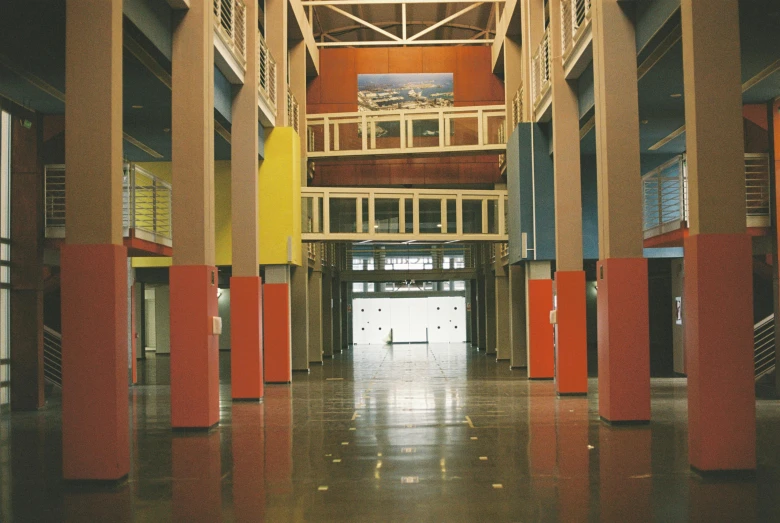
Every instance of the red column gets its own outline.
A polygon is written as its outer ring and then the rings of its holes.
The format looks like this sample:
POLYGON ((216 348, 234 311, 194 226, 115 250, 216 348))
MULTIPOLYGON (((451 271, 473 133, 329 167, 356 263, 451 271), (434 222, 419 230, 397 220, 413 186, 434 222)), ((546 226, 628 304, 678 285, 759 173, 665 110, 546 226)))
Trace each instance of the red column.
POLYGON ((257 400, 263 397, 263 364, 262 341, 262 282, 260 277, 231 277, 230 283, 231 293, 231 367, 232 399, 257 400))
POLYGON ((232 407, 233 488, 233 500, 234 514, 236 521, 264 521, 265 511, 265 469, 264 404, 235 403, 232 407))
POLYGON ((648 276, 647 261, 642 258, 612 258, 598 262, 597 270, 598 336, 598 367, 599 415, 608 422, 642 422, 650 420, 649 322, 648 299, 648 276))
POLYGON ((689 457, 692 468, 702 471, 756 469, 756 424, 752 316, 752 239, 746 234, 699 234, 685 239, 685 273, 683 307, 685 330, 686 364, 688 379, 689 457))
POLYGON ((215 267, 203 265, 175 265, 170 268, 170 284, 171 390, 171 419, 173 428, 208 428, 217 424, 219 420, 219 385, 218 336, 212 333, 212 318, 218 317, 217 290, 217 272, 215 267))
POLYGON ((590 463, 588 408, 587 398, 564 398, 557 402, 556 422, 557 434, 556 441, 557 447, 558 503, 559 509, 558 520, 568 522, 588 521, 590 496, 590 463))
POLYGON ((585 271, 557 271, 555 275, 556 309, 557 313, 555 361, 555 372, 556 392, 560 395, 587 394, 587 335, 585 293, 585 271))
POLYGON ((91 480, 119 480, 129 473, 128 379, 127 324, 127 254, 124 246, 109 244, 92 245, 82 244, 65 244, 61 251, 61 279, 63 340, 62 361, 63 385, 62 415, 63 445, 63 474, 66 479, 91 480))
POLYGON ((531 279, 527 280, 528 304, 528 379, 554 379, 554 329, 550 322, 549 314, 553 307, 553 281, 549 279, 531 279))
POLYGON ((290 306, 290 291, 288 283, 277 283, 271 284, 265 283, 264 288, 263 322, 264 326, 264 359, 265 379, 266 383, 288 383, 292 381, 290 306))

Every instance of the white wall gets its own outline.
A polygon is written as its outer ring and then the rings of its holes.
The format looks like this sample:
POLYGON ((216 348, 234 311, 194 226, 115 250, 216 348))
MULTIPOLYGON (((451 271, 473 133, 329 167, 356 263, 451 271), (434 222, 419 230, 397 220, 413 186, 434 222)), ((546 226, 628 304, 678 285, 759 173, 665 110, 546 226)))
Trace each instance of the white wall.
POLYGON ((466 312, 465 297, 459 296, 440 297, 367 298, 358 298, 353 301, 353 338, 355 344, 385 344, 391 330, 394 343, 426 343, 453 343, 466 341, 466 312))

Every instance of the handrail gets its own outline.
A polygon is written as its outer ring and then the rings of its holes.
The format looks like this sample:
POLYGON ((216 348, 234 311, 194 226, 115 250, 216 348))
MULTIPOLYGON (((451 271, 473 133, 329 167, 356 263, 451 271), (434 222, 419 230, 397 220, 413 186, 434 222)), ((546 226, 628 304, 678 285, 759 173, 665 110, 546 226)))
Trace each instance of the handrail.
POLYGON ((775 334, 774 323, 775 315, 771 314, 754 325, 754 358, 755 380, 757 381, 762 377, 774 371, 776 367, 775 334))
POLYGON ((532 88, 533 102, 535 109, 539 105, 542 99, 549 89, 551 85, 550 27, 548 27, 545 31, 541 40, 532 58, 532 88))
POLYGON ((261 96, 266 102, 273 113, 275 113, 277 108, 276 89, 276 61, 270 51, 262 34, 258 29, 258 68, 259 82, 258 89, 261 96))
POLYGON ((524 88, 522 82, 516 92, 513 99, 512 108, 512 131, 516 127, 518 123, 523 121, 524 104, 523 106, 524 88))
POLYGON ((472 252, 473 248, 470 244, 448 244, 420 245, 409 244, 405 245, 389 245, 385 246, 367 245, 353 245, 348 247, 346 251, 347 266, 343 269, 348 272, 367 271, 429 271, 472 270, 476 268, 475 260, 472 252))
POLYGON ((591 0, 562 0, 561 11, 561 15, 562 29, 561 33, 562 41, 562 57, 565 62, 579 41, 591 19, 591 0))
POLYGON ((320 157, 385 153, 392 154, 411 152, 423 152, 493 150, 504 150, 506 139, 506 105, 491 105, 489 106, 451 107, 365 112, 314 114, 307 115, 307 132, 309 157, 320 157))
POLYGON ((43 337, 44 351, 43 355, 44 375, 44 379, 48 382, 61 387, 62 385, 62 337, 60 333, 44 325, 43 330, 43 337))
POLYGON ((299 104, 291 89, 288 86, 287 95, 287 108, 288 120, 290 125, 296 132, 300 133, 299 126, 299 104))
MULTIPOLYGON (((136 164, 125 164, 123 171, 123 235, 128 238, 131 232, 136 237, 171 247, 173 238, 172 223, 172 186, 136 164)), ((64 238, 66 231, 66 197, 65 192, 66 166, 61 164, 45 165, 44 172, 44 222, 47 238, 64 238)))
POLYGON ((757 216, 766 217, 770 216, 770 158, 768 154, 764 153, 745 153, 744 157, 745 165, 746 195, 746 208, 747 216, 757 216))
POLYGON ((246 67, 246 6, 242 0, 214 0, 214 20, 215 30, 222 41, 242 67, 246 67))

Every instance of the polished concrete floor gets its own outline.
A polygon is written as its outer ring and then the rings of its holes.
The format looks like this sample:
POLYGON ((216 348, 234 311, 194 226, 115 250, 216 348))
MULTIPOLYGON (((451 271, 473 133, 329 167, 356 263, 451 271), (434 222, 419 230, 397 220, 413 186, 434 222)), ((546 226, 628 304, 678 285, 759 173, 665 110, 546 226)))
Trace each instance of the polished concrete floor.
POLYGON ((230 403, 229 353, 222 353, 221 424, 209 433, 171 432, 167 357, 150 358, 141 364, 141 384, 131 389, 132 469, 127 482, 117 488, 65 484, 61 479, 60 404, 55 396, 42 412, 0 414, 0 521, 183 521, 334 521, 464 522, 533 521, 780 521, 780 401, 758 400, 758 471, 754 479, 721 478, 704 480, 689 471, 687 459, 686 388, 684 379, 653 379, 653 423, 644 426, 612 427, 598 421, 595 379, 588 398, 556 398, 551 382, 525 380, 526 374, 464 345, 356 346, 306 373, 295 373, 292 386, 268 386, 264 404, 230 403))

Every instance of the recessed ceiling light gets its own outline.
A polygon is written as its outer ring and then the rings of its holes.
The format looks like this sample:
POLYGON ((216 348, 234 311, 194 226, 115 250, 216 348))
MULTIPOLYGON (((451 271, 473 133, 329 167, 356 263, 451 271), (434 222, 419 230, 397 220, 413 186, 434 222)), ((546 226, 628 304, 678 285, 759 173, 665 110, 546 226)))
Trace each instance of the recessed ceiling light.
POLYGON ((132 109, 141 109, 144 107, 141 105, 131 105, 132 109))
POLYGON ((682 96, 682 94, 680 93, 674 93, 670 95, 670 97, 675 98, 681 98, 682 96))
POLYGON ((646 119, 642 120, 641 119, 641 124, 647 124, 649 121, 646 119))
POLYGON ((169 128, 165 128, 164 127, 163 132, 168 133, 172 130, 169 128))

